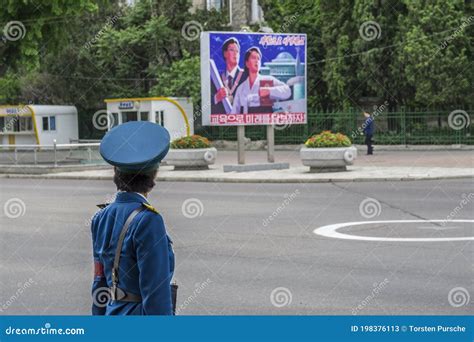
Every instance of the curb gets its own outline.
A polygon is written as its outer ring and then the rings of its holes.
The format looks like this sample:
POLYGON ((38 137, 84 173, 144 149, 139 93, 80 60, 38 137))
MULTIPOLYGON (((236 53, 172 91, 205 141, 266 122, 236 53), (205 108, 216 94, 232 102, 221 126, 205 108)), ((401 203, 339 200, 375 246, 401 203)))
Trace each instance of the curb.
POLYGON ((16 174, 20 175, 24 174, 33 175, 49 175, 57 173, 70 172, 90 171, 110 169, 110 165, 106 164, 101 164, 97 165, 60 165, 56 166, 38 165, 0 165, 0 175, 11 175, 16 174), (15 172, 16 170, 20 170, 21 173, 15 172))
MULTIPOLYGON (((377 151, 469 151, 474 150, 474 145, 457 144, 441 145, 379 145, 375 144, 374 146, 377 151)), ((212 145, 220 151, 237 151, 237 141, 229 141, 215 140, 212 145)), ((246 151, 267 151, 266 140, 254 140, 256 141, 247 142, 245 146, 246 151)), ((302 143, 300 144, 275 144, 275 151, 298 151, 305 145, 302 143)), ((367 145, 360 144, 353 144, 359 150, 365 150, 367 145)))
MULTIPOLYGON (((465 179, 474 179, 474 176, 464 175, 454 175, 452 176, 439 176, 431 177, 427 176, 417 177, 384 177, 362 178, 325 178, 303 179, 292 178, 282 179, 255 179, 228 178, 216 177, 198 177, 194 178, 188 177, 168 177, 158 176, 155 181, 164 182, 207 182, 230 183, 274 183, 278 184, 291 183, 313 183, 366 182, 400 181, 411 181, 434 180, 465 179)), ((55 175, 53 174, 47 177, 43 175, 8 174, 0 175, 0 178, 26 179, 50 179, 83 180, 111 180, 114 178, 110 176, 98 176, 88 177, 61 175, 55 175)))

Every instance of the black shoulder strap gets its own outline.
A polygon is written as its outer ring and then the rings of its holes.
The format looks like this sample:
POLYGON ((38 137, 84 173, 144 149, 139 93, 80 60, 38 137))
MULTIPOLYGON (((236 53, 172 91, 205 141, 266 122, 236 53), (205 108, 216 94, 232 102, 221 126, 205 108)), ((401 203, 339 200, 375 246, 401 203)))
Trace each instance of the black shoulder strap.
POLYGON ((143 206, 140 206, 131 213, 127 219, 121 231, 117 245, 117 247, 115 253, 114 262, 112 272, 112 284, 116 286, 118 282, 118 272, 119 268, 120 256, 124 239, 129 227, 131 223, 138 213, 139 213, 144 210, 143 206))

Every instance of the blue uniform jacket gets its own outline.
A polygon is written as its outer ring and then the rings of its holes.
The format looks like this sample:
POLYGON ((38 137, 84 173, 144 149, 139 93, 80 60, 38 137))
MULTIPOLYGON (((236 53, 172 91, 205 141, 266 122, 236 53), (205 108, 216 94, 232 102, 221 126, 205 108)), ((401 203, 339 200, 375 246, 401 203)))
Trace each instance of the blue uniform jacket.
POLYGON ((93 217, 91 226, 95 269, 92 290, 93 300, 92 311, 94 315, 172 315, 171 292, 170 285, 174 270, 174 255, 172 247, 172 242, 166 232, 164 223, 160 214, 148 209, 142 211, 131 222, 123 243, 118 275, 118 287, 127 292, 141 296, 142 302, 136 303, 116 301, 104 302, 105 297, 110 297, 106 289, 112 285, 111 274, 117 242, 124 223, 133 210, 148 202, 140 194, 131 192, 118 192, 115 201, 100 211, 93 217))
POLYGON ((374 121, 373 117, 367 117, 364 124, 364 134, 367 135, 373 135, 374 131, 374 121))

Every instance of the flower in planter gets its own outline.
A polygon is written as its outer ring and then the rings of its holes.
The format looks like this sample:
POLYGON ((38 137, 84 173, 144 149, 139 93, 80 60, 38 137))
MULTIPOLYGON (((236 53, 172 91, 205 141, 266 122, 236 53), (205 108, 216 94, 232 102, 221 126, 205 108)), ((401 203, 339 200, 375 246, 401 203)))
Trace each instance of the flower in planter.
POLYGON ((349 138, 345 135, 340 133, 333 133, 330 131, 324 131, 319 134, 315 135, 311 137, 305 142, 305 146, 309 148, 337 147, 347 147, 351 146, 351 142, 349 138))
POLYGON ((178 138, 172 141, 170 147, 173 149, 192 149, 207 148, 211 147, 211 145, 210 141, 206 138, 199 135, 191 135, 193 136, 189 136, 178 138))

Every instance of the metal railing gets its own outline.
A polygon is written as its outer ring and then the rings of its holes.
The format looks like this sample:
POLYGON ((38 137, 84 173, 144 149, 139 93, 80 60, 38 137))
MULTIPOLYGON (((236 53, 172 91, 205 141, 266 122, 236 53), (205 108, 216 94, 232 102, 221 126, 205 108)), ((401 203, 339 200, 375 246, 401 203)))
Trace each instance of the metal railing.
MULTIPOLYGON (((464 126, 453 128, 448 119, 451 111, 443 111, 422 112, 410 111, 383 112, 375 116, 375 131, 374 138, 377 144, 400 145, 416 145, 425 144, 429 145, 474 144, 474 110, 466 110, 467 116, 464 126)), ((364 138, 361 133, 364 118, 359 111, 350 111, 348 112, 327 112, 309 113, 307 125, 290 125, 286 127, 275 127, 275 143, 280 144, 297 144, 304 143, 307 138, 324 130, 329 130, 346 134, 355 144, 364 144, 364 138)), ((236 127, 202 127, 195 130, 196 134, 200 134, 214 140, 236 140, 236 127)), ((266 133, 265 126, 247 126, 245 130, 245 136, 253 140, 266 140, 266 133)))
POLYGON ((32 164, 36 165, 41 164, 52 164, 57 167, 60 164, 81 164, 97 162, 101 162, 102 160, 99 155, 98 151, 100 143, 84 143, 62 144, 54 143, 50 145, 0 145, 0 164, 32 164))

